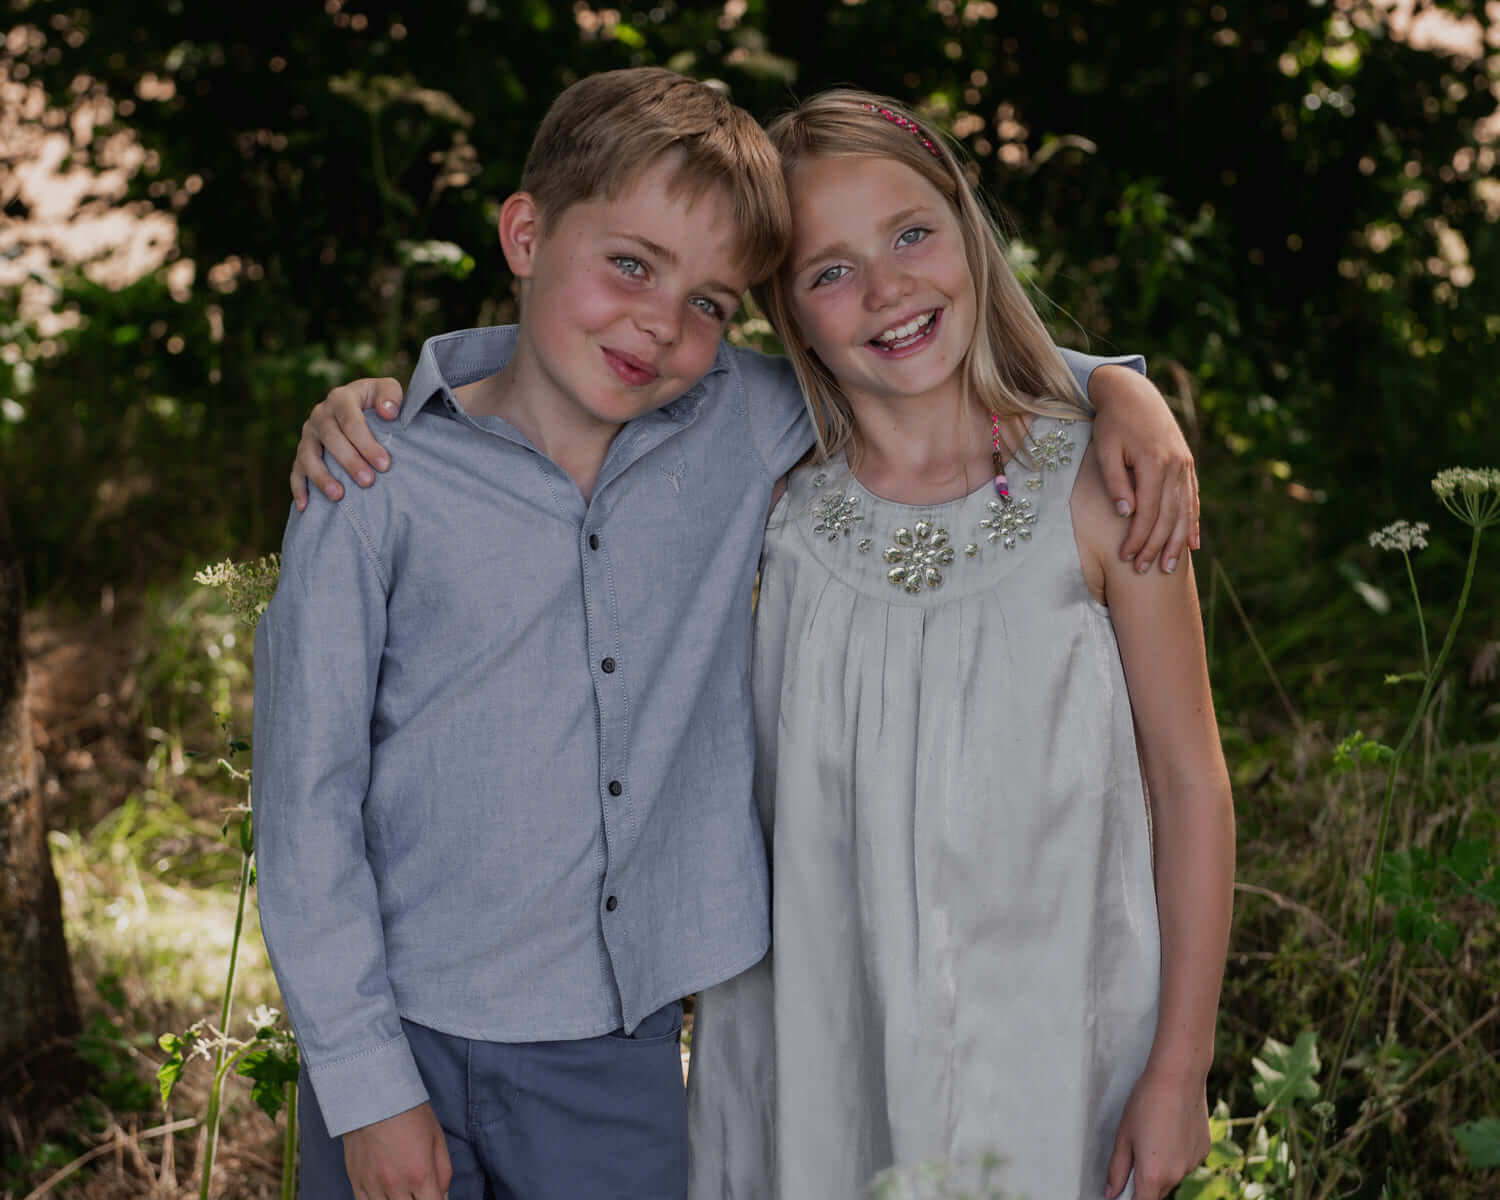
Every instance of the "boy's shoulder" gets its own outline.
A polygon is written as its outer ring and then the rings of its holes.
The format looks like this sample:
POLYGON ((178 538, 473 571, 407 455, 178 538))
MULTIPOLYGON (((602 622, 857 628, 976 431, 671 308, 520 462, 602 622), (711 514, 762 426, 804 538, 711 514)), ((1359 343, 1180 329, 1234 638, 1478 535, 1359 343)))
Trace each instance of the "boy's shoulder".
POLYGON ((747 389, 789 391, 795 393, 800 405, 800 389, 790 360, 783 355, 766 353, 754 348, 734 345, 726 341, 720 348, 719 362, 741 377, 747 389))

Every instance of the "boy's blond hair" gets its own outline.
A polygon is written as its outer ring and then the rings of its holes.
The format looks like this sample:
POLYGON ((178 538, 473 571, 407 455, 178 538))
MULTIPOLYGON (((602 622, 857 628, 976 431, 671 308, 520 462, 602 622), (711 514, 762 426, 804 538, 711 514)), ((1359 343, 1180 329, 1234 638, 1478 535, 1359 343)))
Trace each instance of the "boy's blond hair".
POLYGON ((711 186, 723 185, 731 201, 738 248, 737 263, 755 283, 775 272, 791 242, 791 216, 779 160, 767 136, 755 119, 711 86, 660 68, 633 68, 588 75, 561 93, 544 118, 530 147, 520 186, 535 198, 543 222, 557 219, 569 206, 601 196, 614 197, 665 154, 678 155, 677 182, 696 196, 711 186))
MULTIPOLYGON (((803 160, 825 158, 873 158, 894 160, 912 169, 942 194, 957 217, 976 293, 978 313, 974 338, 961 363, 965 393, 1002 418, 1029 412, 1071 417, 1085 416, 1072 375, 1006 259, 1003 238, 993 217, 981 202, 951 147, 915 113, 889 98, 851 89, 834 89, 816 95, 772 122, 768 132, 789 177, 803 160)), ((753 296, 780 336, 807 398, 820 457, 829 457, 854 441, 853 412, 832 374, 810 349, 798 328, 785 275, 779 272, 753 289, 753 296)), ((858 446, 854 443, 850 461, 857 461, 858 446)))

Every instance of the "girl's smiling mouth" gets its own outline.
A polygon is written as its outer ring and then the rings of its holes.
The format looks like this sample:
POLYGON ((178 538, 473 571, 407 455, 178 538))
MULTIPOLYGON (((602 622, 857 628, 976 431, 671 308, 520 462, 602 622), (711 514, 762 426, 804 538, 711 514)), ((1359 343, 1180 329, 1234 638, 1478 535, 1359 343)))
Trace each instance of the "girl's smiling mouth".
POLYGON ((896 355, 918 348, 935 333, 940 322, 942 309, 934 309, 911 318, 882 332, 867 343, 883 354, 896 355))

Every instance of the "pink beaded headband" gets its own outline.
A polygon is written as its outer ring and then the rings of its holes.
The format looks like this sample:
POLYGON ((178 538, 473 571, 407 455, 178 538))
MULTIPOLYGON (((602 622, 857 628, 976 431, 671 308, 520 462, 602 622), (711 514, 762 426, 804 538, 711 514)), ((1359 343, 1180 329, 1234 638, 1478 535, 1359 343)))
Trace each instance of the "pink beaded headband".
POLYGON ((916 135, 928 151, 941 161, 941 153, 918 124, 909 118, 871 103, 866 103, 862 106, 869 111, 878 114, 893 124, 916 135))

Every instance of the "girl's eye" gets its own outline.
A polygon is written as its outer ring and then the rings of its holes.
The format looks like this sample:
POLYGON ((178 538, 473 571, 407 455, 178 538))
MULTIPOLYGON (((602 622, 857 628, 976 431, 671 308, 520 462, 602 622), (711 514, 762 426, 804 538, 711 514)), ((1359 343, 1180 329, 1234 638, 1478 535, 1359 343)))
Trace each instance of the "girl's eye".
POLYGON ((836 281, 848 273, 849 267, 842 265, 836 265, 828 268, 818 275, 814 280, 812 286, 816 288, 836 281))
POLYGON ((622 274, 632 278, 641 278, 645 273, 645 265, 638 259, 630 256, 618 255, 611 257, 611 261, 622 274))
POLYGON ((722 321, 725 315, 723 309, 718 303, 707 297, 695 297, 689 302, 698 307, 700 311, 717 321, 722 321))
POLYGON ((926 238, 930 231, 921 227, 913 227, 902 232, 899 236, 897 242, 897 246, 908 246, 916 244, 926 238))

